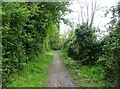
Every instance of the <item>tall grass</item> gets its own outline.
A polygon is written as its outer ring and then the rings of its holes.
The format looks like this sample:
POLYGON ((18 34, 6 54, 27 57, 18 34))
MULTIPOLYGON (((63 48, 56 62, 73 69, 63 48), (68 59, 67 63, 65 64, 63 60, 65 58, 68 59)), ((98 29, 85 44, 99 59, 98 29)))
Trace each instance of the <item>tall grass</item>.
POLYGON ((96 65, 94 66, 84 66, 80 64, 79 64, 74 60, 67 56, 66 52, 62 51, 61 53, 60 51, 61 58, 66 66, 69 70, 73 76, 77 83, 79 87, 106 87, 108 84, 106 80, 105 79, 105 73, 101 66, 96 65))
POLYGON ((48 75, 48 70, 51 64, 53 57, 53 53, 51 52, 45 52, 41 54, 32 61, 26 65, 27 66, 23 69, 25 70, 22 70, 20 74, 13 77, 11 77, 11 84, 10 82, 9 87, 39 87, 44 86, 45 82, 46 83, 48 75))

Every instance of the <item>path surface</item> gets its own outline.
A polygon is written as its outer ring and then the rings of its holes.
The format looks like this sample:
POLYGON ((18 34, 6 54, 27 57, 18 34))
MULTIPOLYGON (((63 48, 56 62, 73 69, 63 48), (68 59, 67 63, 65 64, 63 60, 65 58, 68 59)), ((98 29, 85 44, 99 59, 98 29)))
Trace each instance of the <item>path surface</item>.
POLYGON ((49 77, 47 87, 77 87, 74 80, 72 78, 69 73, 60 59, 60 58, 57 52, 56 53, 55 51, 53 60, 52 65, 49 72, 49 77))

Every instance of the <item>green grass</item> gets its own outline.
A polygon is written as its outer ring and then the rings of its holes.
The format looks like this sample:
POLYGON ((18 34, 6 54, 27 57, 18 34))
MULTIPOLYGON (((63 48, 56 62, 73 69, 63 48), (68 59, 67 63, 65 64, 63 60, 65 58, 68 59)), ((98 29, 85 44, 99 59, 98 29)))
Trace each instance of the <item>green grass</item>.
POLYGON ((15 76, 12 78, 10 79, 12 80, 11 84, 7 85, 10 87, 40 87, 45 85, 47 81, 48 74, 48 70, 51 64, 53 57, 53 53, 51 52, 45 52, 41 54, 32 61, 29 63, 28 63, 24 69, 25 70, 22 70, 20 74, 15 76))
POLYGON ((61 58, 66 66, 69 70, 73 76, 77 83, 79 87, 104 87, 108 85, 106 80, 104 80, 105 74, 104 70, 99 66, 95 65, 96 66, 85 66, 79 65, 73 60, 69 57, 68 58, 66 52, 62 51, 61 53, 60 51, 61 58))

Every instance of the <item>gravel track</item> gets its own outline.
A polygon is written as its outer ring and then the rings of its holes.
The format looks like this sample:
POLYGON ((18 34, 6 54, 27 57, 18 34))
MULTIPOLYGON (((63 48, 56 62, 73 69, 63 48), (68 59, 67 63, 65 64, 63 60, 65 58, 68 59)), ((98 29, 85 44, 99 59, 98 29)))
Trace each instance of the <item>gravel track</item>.
POLYGON ((54 55, 52 65, 49 71, 49 77, 47 87, 77 87, 75 81, 74 81, 69 73, 65 67, 65 66, 62 61, 61 61, 58 53, 56 52, 54 52, 54 55))

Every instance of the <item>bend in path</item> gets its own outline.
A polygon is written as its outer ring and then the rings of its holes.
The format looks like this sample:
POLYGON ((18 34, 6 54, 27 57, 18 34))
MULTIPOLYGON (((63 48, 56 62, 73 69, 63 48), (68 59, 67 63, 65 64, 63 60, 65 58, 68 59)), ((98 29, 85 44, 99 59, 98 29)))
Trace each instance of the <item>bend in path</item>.
POLYGON ((49 77, 47 87, 77 87, 75 82, 69 73, 60 59, 60 58, 57 52, 54 52, 54 55, 52 65, 49 71, 49 77))

